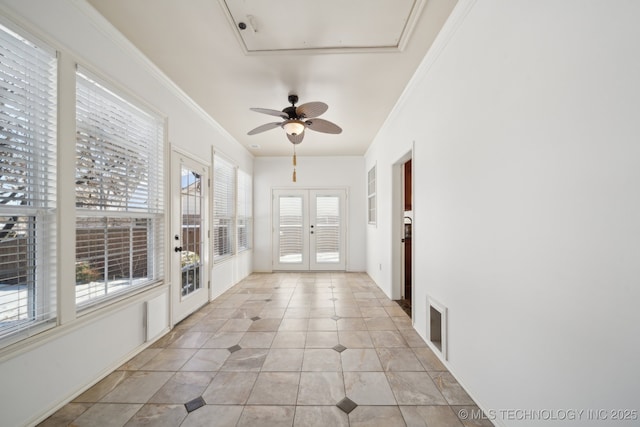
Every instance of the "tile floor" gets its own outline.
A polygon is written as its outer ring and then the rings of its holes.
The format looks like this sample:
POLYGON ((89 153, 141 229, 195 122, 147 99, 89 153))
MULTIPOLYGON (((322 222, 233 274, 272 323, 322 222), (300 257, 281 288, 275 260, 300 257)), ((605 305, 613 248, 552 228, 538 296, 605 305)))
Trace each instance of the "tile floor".
POLYGON ((457 414, 478 409, 474 402, 412 328, 410 319, 401 307, 386 297, 365 273, 275 273, 252 275, 177 325, 173 330, 43 422, 41 426, 238 426, 385 426, 459 426, 492 426, 488 421, 460 420, 457 414))

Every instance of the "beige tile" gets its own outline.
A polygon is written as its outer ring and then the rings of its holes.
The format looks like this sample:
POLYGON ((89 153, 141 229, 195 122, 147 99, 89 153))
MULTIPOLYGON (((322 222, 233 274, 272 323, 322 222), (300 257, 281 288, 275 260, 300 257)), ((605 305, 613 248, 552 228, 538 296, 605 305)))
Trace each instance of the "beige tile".
POLYGON ((451 407, 443 405, 436 406, 399 406, 408 427, 463 427, 463 424, 461 423, 451 407))
POLYGON ((447 401, 452 405, 474 405, 475 403, 463 388, 449 372, 433 372, 431 375, 435 384, 447 401))
POLYGON ((407 347, 406 342, 400 333, 396 331, 386 331, 371 330, 370 335, 373 341, 375 347, 388 347, 392 348, 401 347, 407 347))
POLYGON ((127 378, 132 375, 133 372, 129 371, 115 371, 110 374, 76 398, 73 402, 83 402, 94 403, 99 401, 107 394, 112 391, 127 378))
POLYGON ((346 414, 335 406, 297 406, 295 412, 294 427, 349 427, 348 415, 346 414))
POLYGON ((287 308, 284 315, 284 319, 301 318, 309 318, 310 314, 310 309, 309 307, 301 308, 289 307, 291 308, 287 308))
POLYGON ((300 372, 261 372, 257 379, 247 404, 272 405, 295 405, 297 398, 300 376, 300 372))
POLYGON ((383 370, 379 359, 375 349, 353 349, 349 348, 340 354, 342 362, 343 371, 363 371, 370 372, 383 370))
POLYGON ((253 323, 253 321, 249 319, 230 319, 225 322, 225 324, 217 331, 222 332, 246 332, 250 328, 253 323))
POLYGON ((243 348, 270 348, 274 338, 276 334, 275 332, 246 332, 242 339, 240 340, 239 345, 243 348))
POLYGON ((308 331, 336 331, 337 329, 336 321, 330 318, 310 318, 308 325, 308 331))
POLYGON ((451 406, 451 409, 461 422, 464 427, 494 427, 494 425, 489 418, 479 407, 475 405, 461 405, 451 406))
POLYGON ((70 425, 72 422, 93 405, 90 403, 69 403, 57 411, 40 424, 38 424, 38 427, 61 427, 70 425))
POLYGON ((201 396, 215 375, 215 372, 178 372, 173 376, 150 398, 149 403, 183 404, 201 396))
POLYGON ((423 348, 413 348, 414 353, 418 359, 427 371, 445 371, 447 370, 438 357, 434 353, 430 348, 427 347, 423 348))
POLYGON ((188 331, 183 334, 169 345, 167 348, 199 348, 214 335, 208 332, 196 332, 188 331))
POLYGON ((300 383, 297 402, 298 405, 334 405, 345 397, 345 388, 342 373, 338 372, 301 372, 300 383))
POLYGON ((337 321, 337 329, 340 331, 344 330, 363 331, 368 331, 368 330, 364 321, 362 318, 349 317, 347 318, 342 318, 337 321))
POLYGON ((272 343, 272 348, 295 348, 302 349, 305 347, 306 339, 306 332, 298 331, 300 332, 292 331, 281 331, 276 333, 275 337, 272 343))
POLYGON ((239 343, 243 336, 244 336, 245 332, 217 332, 201 347, 206 348, 220 348, 225 349, 230 347, 239 343))
POLYGON ((340 354, 332 349, 305 349, 304 354, 302 368, 303 371, 341 371, 342 369, 340 354))
POLYGON ((259 372, 266 358, 269 349, 241 349, 231 354, 223 365, 220 370, 225 371, 248 372, 259 372))
POLYGON ((139 369, 150 360, 155 357, 158 353, 163 350, 160 348, 147 348, 130 360, 120 367, 119 370, 137 370, 139 369))
POLYGON ((158 372, 138 371, 134 372, 100 400, 104 403, 145 403, 173 376, 173 372, 158 372))
POLYGON ((399 405, 447 405, 446 401, 434 383, 426 372, 387 372, 386 374, 394 394, 399 405))
POLYGON ((302 331, 306 332, 308 328, 309 318, 285 318, 281 322, 278 331, 302 331))
POLYGON ((308 332, 305 346, 308 348, 331 348, 339 343, 337 331, 314 331, 312 332, 308 332))
POLYGON ((272 348, 267 355, 266 359, 262 367, 262 372, 269 371, 300 371, 302 366, 304 351, 303 349, 282 349, 272 348))
POLYGON ((360 307, 360 309, 362 317, 367 318, 379 318, 377 317, 386 318, 390 316, 388 314, 383 307, 360 307))
POLYGON ((127 404, 105 403, 96 403, 74 420, 72 424, 75 427, 121 427, 144 405, 140 404, 127 404))
POLYGON ((263 405, 251 406, 247 405, 244 409, 236 427, 254 427, 258 426, 263 427, 291 427, 293 423, 295 410, 295 406, 269 406, 263 405))
MULTIPOLYGON (((310 310, 309 317, 312 318, 330 318, 335 315, 335 311, 333 307, 325 307, 323 308, 313 308, 310 310)), ((331 294, 327 294, 327 298, 332 298, 331 294)))
POLYGON ((368 331, 338 331, 339 343, 350 349, 359 348, 373 348, 373 342, 368 331))
POLYGON ((335 311, 338 316, 345 318, 360 318, 361 316, 360 308, 356 305, 342 306, 336 305, 335 311))
POLYGON ((346 396, 359 405, 396 405, 396 401, 386 376, 383 372, 344 372, 344 376, 346 396))
POLYGON ((237 405, 207 405, 187 415, 180 427, 211 427, 212 425, 223 427, 231 427, 236 425, 242 413, 243 406, 237 405), (215 420, 215 424, 213 424, 213 420, 215 420))
POLYGON ((349 414, 350 427, 404 427, 405 423, 401 413, 397 406, 359 406, 349 414))
POLYGON ((425 371, 423 366, 416 357, 411 348, 379 348, 376 349, 383 368, 386 371, 425 371))
POLYGON ((215 371, 219 370, 229 356, 229 351, 225 349, 200 349, 182 366, 181 371, 215 371))
POLYGON ((261 332, 270 331, 274 332, 279 330, 280 322, 281 324, 281 319, 277 318, 267 318, 263 319, 260 319, 253 322, 247 331, 257 332, 261 332))
POLYGON ((177 371, 196 353, 197 349, 164 349, 142 367, 141 369, 148 371, 177 371))
POLYGON ((155 427, 173 427, 179 425, 187 415, 187 411, 183 405, 151 404, 145 404, 125 425, 125 427, 147 426, 152 425, 155 427))
POLYGON ((412 329, 399 329, 400 334, 401 334, 409 346, 410 347, 426 347, 427 345, 420 335, 416 331, 412 329))
POLYGON ((219 328, 223 326, 227 319, 212 318, 206 317, 205 318, 190 328, 189 329, 190 332, 207 332, 212 333, 216 332, 219 328))
POLYGON ((364 321, 366 326, 369 331, 397 331, 396 325, 390 317, 375 317, 371 318, 365 318, 364 321))
POLYGON ((211 383, 204 392, 202 396, 205 401, 208 405, 241 405, 245 404, 255 383, 258 374, 253 372, 219 372, 214 378, 211 383))

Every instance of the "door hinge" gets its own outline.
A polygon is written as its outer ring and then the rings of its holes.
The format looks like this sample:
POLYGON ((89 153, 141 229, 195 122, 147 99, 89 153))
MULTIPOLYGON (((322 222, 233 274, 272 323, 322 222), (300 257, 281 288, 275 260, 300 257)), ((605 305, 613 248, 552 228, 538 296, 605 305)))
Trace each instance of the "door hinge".
POLYGON ((207 180, 207 184, 210 189, 211 186, 211 180, 209 177, 207 180))

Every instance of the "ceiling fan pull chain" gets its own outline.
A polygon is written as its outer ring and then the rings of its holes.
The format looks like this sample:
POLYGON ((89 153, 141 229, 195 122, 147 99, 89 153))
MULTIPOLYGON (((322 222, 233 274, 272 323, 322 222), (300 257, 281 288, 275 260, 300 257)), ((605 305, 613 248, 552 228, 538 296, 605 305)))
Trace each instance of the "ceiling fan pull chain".
POLYGON ((292 181, 295 182, 296 182, 296 168, 297 164, 296 157, 296 152, 295 145, 292 147, 294 148, 293 161, 293 176, 292 181))

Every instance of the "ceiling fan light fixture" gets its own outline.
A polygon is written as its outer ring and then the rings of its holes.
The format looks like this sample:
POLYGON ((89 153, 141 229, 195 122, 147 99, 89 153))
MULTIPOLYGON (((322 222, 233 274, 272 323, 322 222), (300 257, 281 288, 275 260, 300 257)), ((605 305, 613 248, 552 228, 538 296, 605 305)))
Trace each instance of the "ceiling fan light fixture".
POLYGON ((290 120, 288 121, 282 125, 286 133, 293 136, 300 135, 303 131, 304 133, 305 126, 304 122, 303 122, 299 120, 290 120))

